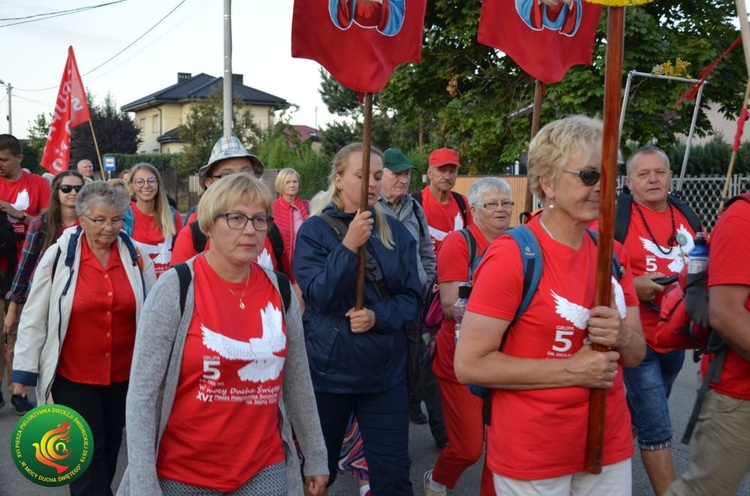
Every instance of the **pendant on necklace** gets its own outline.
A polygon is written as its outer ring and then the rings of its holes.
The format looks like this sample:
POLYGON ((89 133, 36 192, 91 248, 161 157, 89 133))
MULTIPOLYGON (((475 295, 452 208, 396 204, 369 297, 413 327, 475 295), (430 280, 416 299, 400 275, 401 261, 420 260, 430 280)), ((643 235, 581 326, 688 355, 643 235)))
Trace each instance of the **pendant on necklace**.
POLYGON ((683 232, 679 232, 676 237, 676 239, 677 243, 681 246, 686 246, 688 242, 687 236, 683 232))
POLYGON ((240 300, 239 307, 243 310, 245 310, 245 304, 241 301, 243 300, 240 300))

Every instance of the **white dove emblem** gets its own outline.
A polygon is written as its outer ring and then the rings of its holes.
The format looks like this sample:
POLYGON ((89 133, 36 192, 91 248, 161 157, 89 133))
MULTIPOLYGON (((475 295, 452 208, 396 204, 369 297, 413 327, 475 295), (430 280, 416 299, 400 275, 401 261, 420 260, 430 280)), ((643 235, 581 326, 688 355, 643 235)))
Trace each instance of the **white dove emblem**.
POLYGON ((286 337, 282 328, 282 318, 281 311, 277 309, 269 302, 265 309, 260 309, 263 332, 261 338, 252 338, 245 342, 228 337, 213 331, 201 323, 201 329, 203 333, 203 344, 208 348, 228 360, 239 360, 251 362, 238 370, 238 377, 243 381, 264 382, 278 378, 284 364, 285 359, 274 354, 283 351, 286 347, 286 337))
POLYGON ((459 230, 463 228, 464 226, 463 218, 460 213, 456 215, 454 219, 454 230, 459 230))
POLYGON ((170 263, 172 254, 170 250, 172 243, 170 238, 161 243, 154 245, 140 243, 141 252, 153 257, 154 264, 168 265, 170 263))
MULTIPOLYGON (((554 291, 550 291, 556 304, 555 310, 558 315, 572 324, 577 328, 582 330, 587 328, 590 315, 590 310, 578 304, 571 302, 563 297, 558 295, 554 291)), ((626 318, 626 303, 623 289, 615 277, 613 275, 612 280, 614 291, 615 303, 622 319, 626 318)))
POLYGON ((583 330, 587 328, 587 324, 590 314, 590 310, 578 304, 571 302, 563 297, 558 295, 553 291, 551 291, 552 296, 556 304, 555 310, 558 315, 567 321, 571 323, 577 328, 583 330))
POLYGON ((273 262, 269 253, 268 252, 266 247, 264 247, 262 252, 260 253, 256 259, 256 261, 260 266, 269 270, 274 270, 273 262))
MULTIPOLYGON (((644 249, 658 258, 671 260, 667 268, 673 273, 679 273, 683 268, 686 262, 685 254, 690 252, 694 246, 693 235, 681 224, 677 230, 677 238, 680 239, 682 237, 687 240, 686 244, 682 246, 674 246, 669 254, 664 254, 653 241, 640 237, 644 249)), ((660 247, 664 251, 668 251, 670 247, 660 247)))
POLYGON ((30 199, 29 194, 27 189, 24 189, 18 193, 17 197, 15 202, 10 205, 18 211, 24 211, 28 209, 30 205, 30 199))

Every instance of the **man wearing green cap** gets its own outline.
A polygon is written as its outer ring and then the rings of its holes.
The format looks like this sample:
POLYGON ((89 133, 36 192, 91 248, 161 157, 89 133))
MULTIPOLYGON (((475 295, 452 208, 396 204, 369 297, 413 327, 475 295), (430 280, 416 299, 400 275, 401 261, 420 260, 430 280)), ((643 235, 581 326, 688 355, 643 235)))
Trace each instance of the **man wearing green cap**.
MULTIPOLYGON (((408 193, 411 170, 416 169, 400 150, 391 148, 384 152, 384 168, 381 183, 382 187, 379 201, 384 211, 400 220, 417 242, 418 271, 423 290, 434 279, 436 272, 436 259, 428 227, 423 209, 408 193)), ((447 440, 436 380, 430 368, 422 370, 420 346, 421 338, 420 327, 416 324, 407 328, 408 352, 408 384, 410 400, 410 420, 421 425, 427 421, 421 409, 421 400, 425 401, 429 415, 430 427, 437 446, 443 447, 447 440), (420 370, 422 377, 420 382, 420 370)))

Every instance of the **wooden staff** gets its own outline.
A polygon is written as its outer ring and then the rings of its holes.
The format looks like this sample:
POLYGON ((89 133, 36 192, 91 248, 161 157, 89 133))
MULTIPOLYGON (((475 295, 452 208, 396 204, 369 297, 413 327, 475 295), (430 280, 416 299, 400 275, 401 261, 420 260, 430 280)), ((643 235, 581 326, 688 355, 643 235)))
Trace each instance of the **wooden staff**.
POLYGON ((105 180, 105 172, 102 163, 101 156, 98 145, 93 126, 91 119, 87 122, 89 122, 91 132, 96 151, 98 161, 100 168, 102 180, 105 180))
MULTIPOLYGON (((612 293, 612 259, 614 240, 614 220, 616 185, 618 170, 619 112, 622 83, 622 75, 624 40, 624 7, 608 7, 608 14, 603 131, 602 169, 599 222, 599 235, 597 247, 597 268, 595 306, 610 306, 612 293)), ((601 474, 602 464, 606 389, 592 389, 590 395, 590 403, 585 463, 585 470, 593 474, 601 474)), ((594 344, 593 349, 600 352, 607 351, 606 347, 594 344)))
MULTIPOLYGON (((533 108, 531 130, 531 140, 535 137, 540 128, 542 104, 544 95, 542 83, 537 78, 535 81, 535 87, 533 108)), ((533 210, 533 195, 531 191, 530 183, 527 178, 527 184, 524 205, 524 211, 531 213, 533 210)), ((528 161, 527 163, 527 172, 528 170, 528 161)))
POLYGON ((750 97, 750 79, 748 79, 744 95, 742 109, 738 117, 736 137, 732 147, 732 154, 727 172, 718 210, 718 213, 722 211, 726 200, 728 199, 729 187, 731 182, 731 178, 736 160, 744 127, 745 120, 748 107, 748 100, 750 97))
MULTIPOLYGON (((372 93, 368 92, 364 94, 364 115, 363 138, 362 175, 360 205, 359 209, 361 213, 369 209, 368 203, 369 189, 369 177, 371 146, 372 112, 372 93)), ((364 306, 365 265, 366 255, 366 242, 358 250, 359 259, 357 268, 356 291, 355 310, 361 310, 364 306)))

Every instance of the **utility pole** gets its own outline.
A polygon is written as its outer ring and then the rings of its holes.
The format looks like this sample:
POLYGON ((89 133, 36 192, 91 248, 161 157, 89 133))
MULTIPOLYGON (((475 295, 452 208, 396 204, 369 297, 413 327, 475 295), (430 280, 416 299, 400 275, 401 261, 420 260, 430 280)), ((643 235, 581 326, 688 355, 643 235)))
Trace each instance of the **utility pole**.
POLYGON ((232 88, 233 84, 232 63, 232 41, 231 18, 231 0, 224 0, 224 64, 223 87, 223 136, 227 137, 232 135, 233 121, 233 95, 232 88))
POLYGON ((6 83, 2 80, 0 80, 0 85, 4 85, 7 89, 8 101, 8 113, 7 117, 9 130, 7 133, 12 135, 12 86, 10 83, 6 83))

